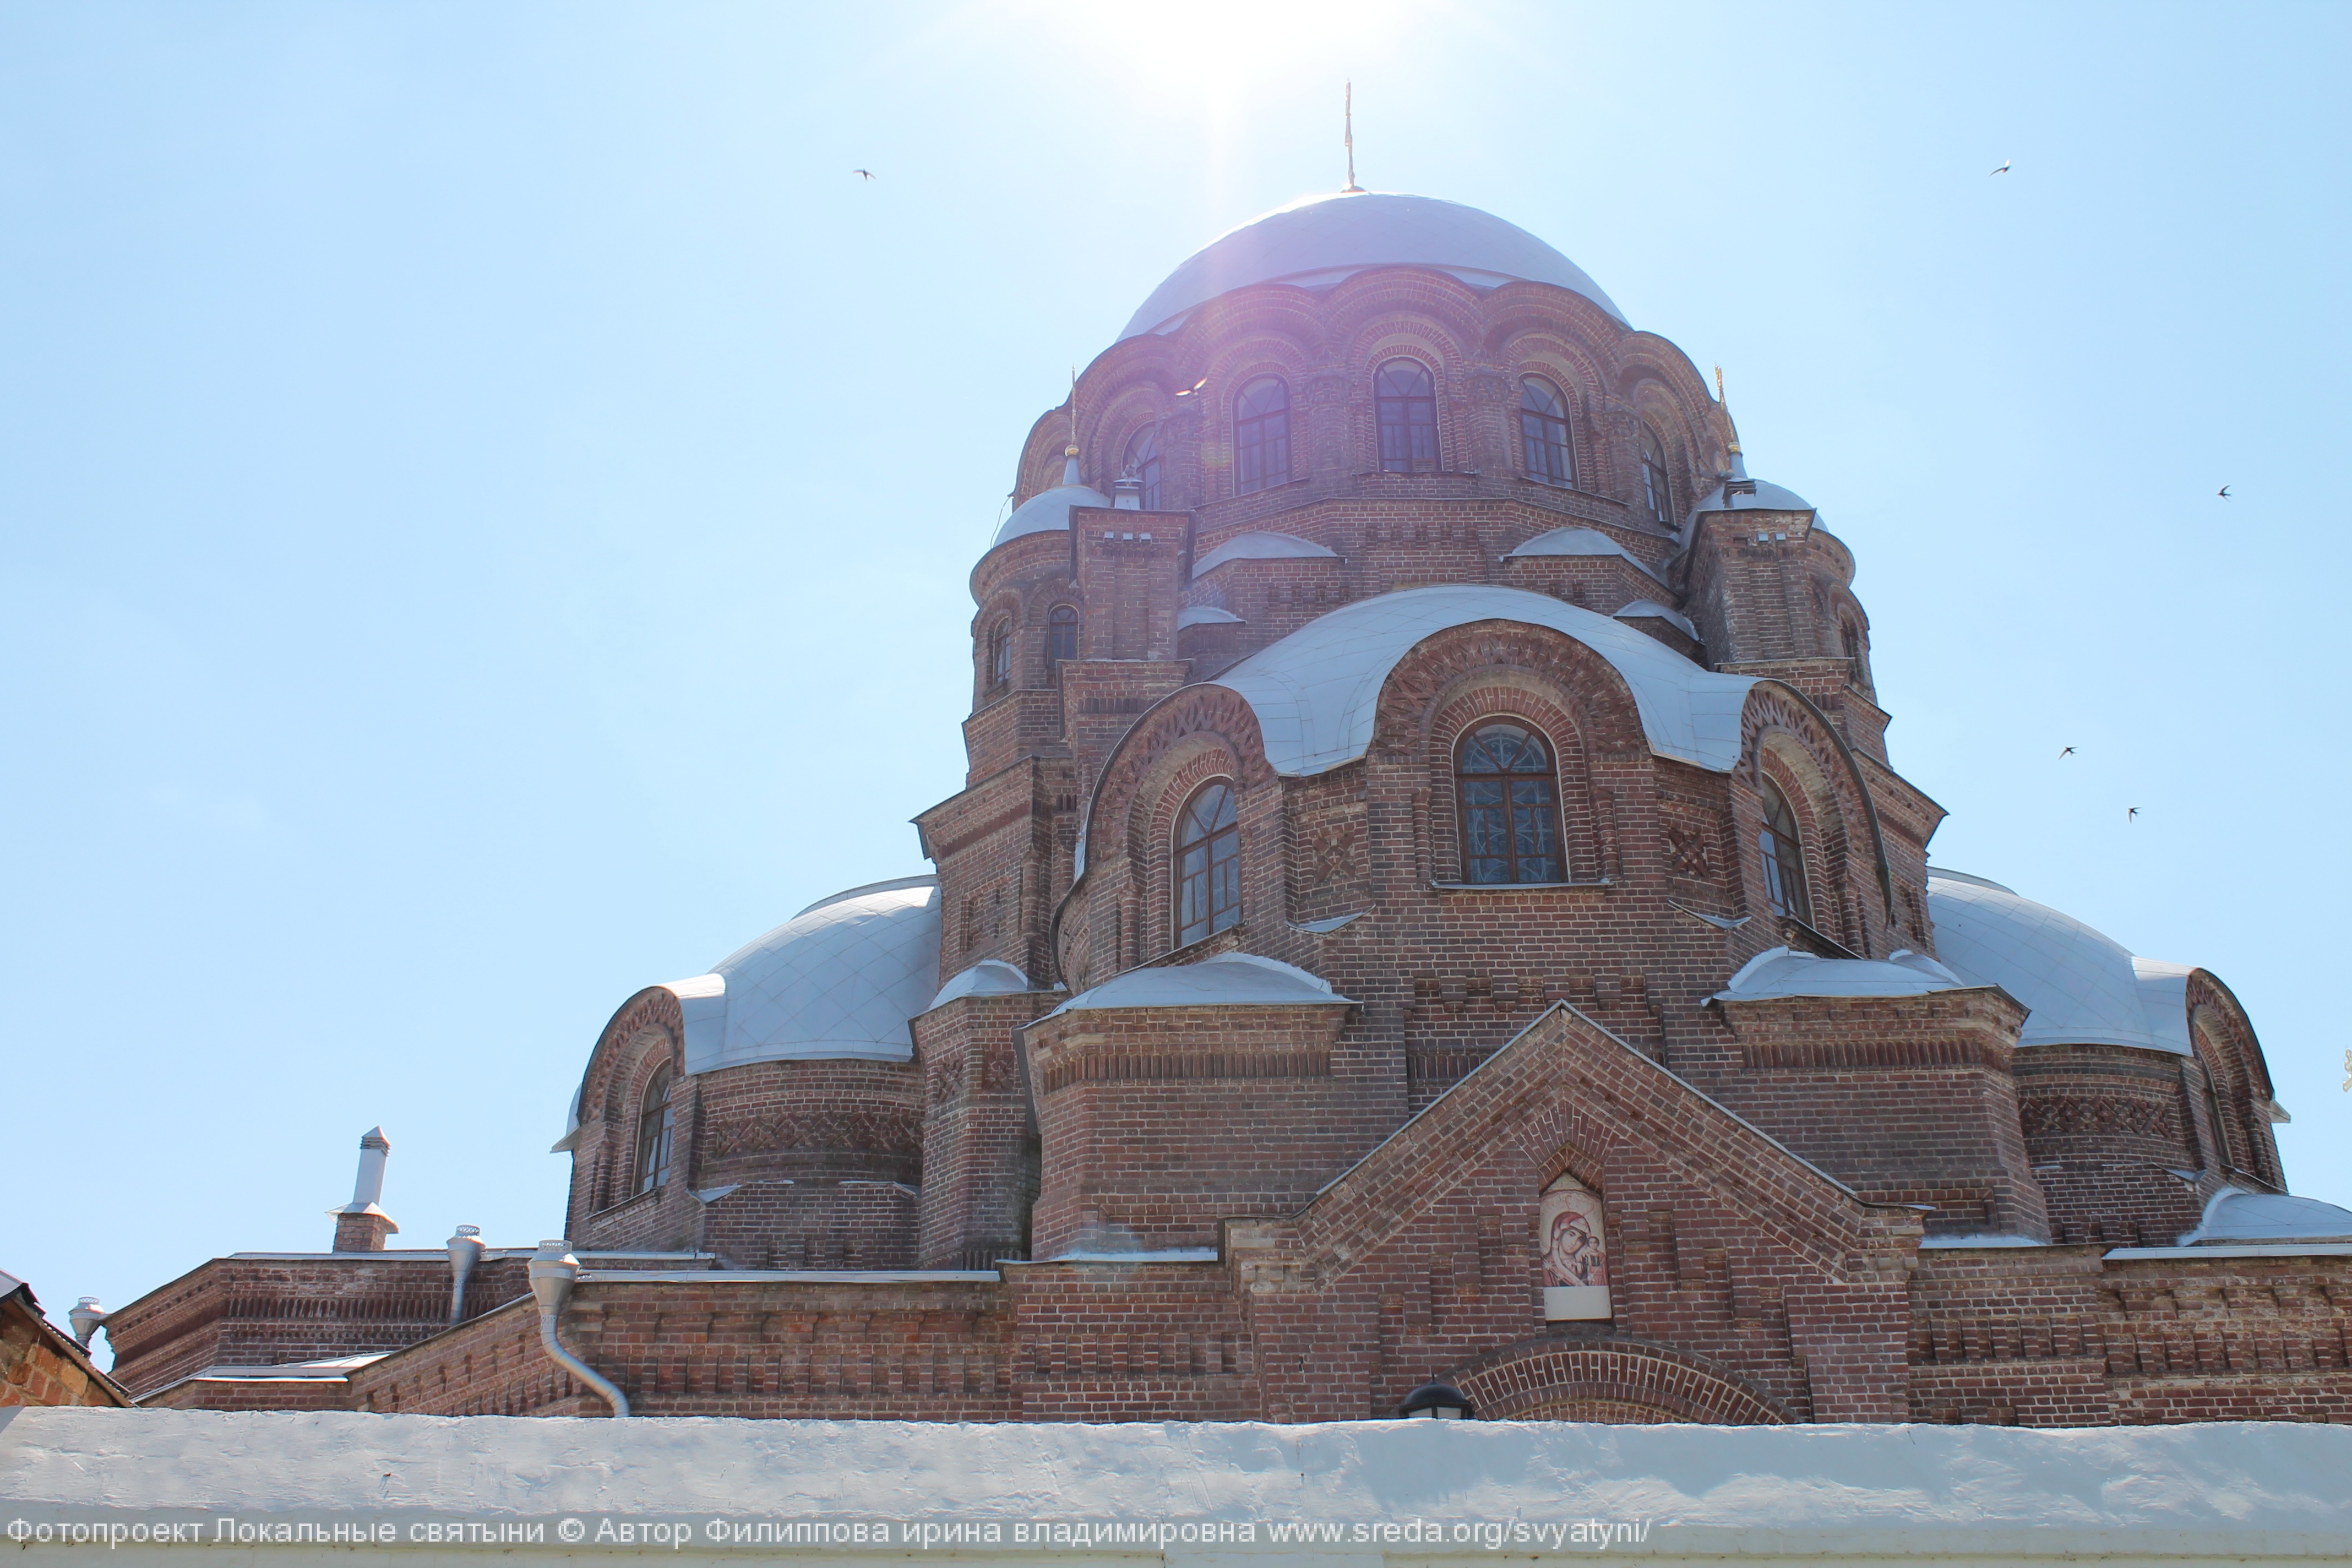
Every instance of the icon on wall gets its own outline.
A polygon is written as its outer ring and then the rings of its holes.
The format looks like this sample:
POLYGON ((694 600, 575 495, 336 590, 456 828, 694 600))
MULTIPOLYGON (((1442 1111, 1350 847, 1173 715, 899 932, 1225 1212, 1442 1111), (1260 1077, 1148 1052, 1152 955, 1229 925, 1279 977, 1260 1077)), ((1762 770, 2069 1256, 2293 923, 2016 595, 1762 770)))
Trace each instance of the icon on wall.
POLYGON ((1538 1218, 1542 1249, 1544 1317, 1551 1321, 1607 1320, 1612 1316, 1606 1256, 1605 1230, 1600 1196, 1573 1177, 1563 1175, 1550 1184, 1541 1195, 1538 1218))

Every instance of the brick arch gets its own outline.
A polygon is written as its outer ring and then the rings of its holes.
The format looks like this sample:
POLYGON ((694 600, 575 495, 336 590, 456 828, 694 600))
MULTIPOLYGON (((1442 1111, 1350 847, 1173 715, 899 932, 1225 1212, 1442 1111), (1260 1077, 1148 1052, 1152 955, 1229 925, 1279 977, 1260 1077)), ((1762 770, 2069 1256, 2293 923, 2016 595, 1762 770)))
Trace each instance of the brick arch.
MULTIPOLYGON (((1269 281, 1222 295, 1198 307, 1173 336, 1187 364, 1208 368, 1203 354, 1238 338, 1272 337, 1288 342, 1311 357, 1328 353, 1326 316, 1318 295, 1292 284, 1269 281)), ((1181 384, 1189 385, 1201 374, 1197 369, 1181 384)))
POLYGON ((2249 1159, 2243 1169, 2284 1191, 2284 1176, 2266 1108, 2274 1092, 2264 1058, 2248 1016, 2232 993, 2207 970, 2191 971, 2186 998, 2191 1037, 2201 1067, 2207 1062, 2209 1048, 2220 1069, 2215 1089, 2235 1141, 2244 1143, 2249 1159))
POLYGON ((1570 446, 1575 459, 1578 491, 1598 494, 1612 494, 1618 479, 1606 434, 1606 375, 1602 357, 1585 342, 1551 321, 1523 320, 1501 344, 1494 343, 1491 332, 1486 355, 1505 380, 1505 434, 1514 472, 1523 472, 1524 454, 1517 419, 1520 380, 1537 375, 1555 384, 1570 402, 1570 446))
POLYGON ((1580 741, 1591 754, 1649 754, 1648 742, 1629 687, 1605 658, 1563 632, 1509 620, 1490 620, 1448 628, 1423 639, 1398 661, 1384 680, 1375 712, 1371 749, 1395 759, 1429 754, 1433 730, 1447 697, 1482 676, 1532 678, 1548 687, 1560 711, 1575 722, 1580 741))
POLYGON ((1622 1129, 1599 1120, 1574 1104, 1557 1104, 1548 1107, 1517 1128, 1517 1138, 1538 1193, 1562 1174, 1571 1174, 1596 1193, 1607 1193, 1606 1165, 1614 1151, 1626 1141, 1622 1129))
POLYGON ((1155 771, 1129 816, 1129 885, 1137 899, 1141 945, 1145 957, 1171 952, 1177 946, 1174 914, 1174 840, 1181 811, 1196 794, 1213 782, 1224 782, 1235 791, 1240 830, 1239 847, 1244 879, 1244 914, 1250 910, 1248 873, 1254 858, 1262 857, 1276 838, 1266 832, 1259 800, 1246 787, 1239 757, 1219 738, 1196 737, 1197 746, 1188 753, 1171 753, 1171 765, 1155 771))
MULTIPOLYGON (((1090 943, 1101 939, 1101 918, 1123 898, 1135 899, 1135 929, 1165 936, 1166 921, 1153 919, 1153 843, 1152 816, 1178 776, 1197 757, 1217 752, 1241 788, 1244 857, 1254 851, 1278 860, 1279 835, 1251 825, 1255 812, 1280 809, 1269 789, 1276 776, 1266 762, 1255 714, 1240 695, 1222 687, 1200 685, 1181 688, 1145 711, 1112 748, 1082 813, 1087 863, 1053 914, 1051 938, 1056 961, 1073 985, 1101 978, 1104 966, 1089 958, 1090 943), (1253 796, 1267 797, 1262 807, 1253 796)), ((1108 970, 1113 973, 1135 961, 1131 952, 1116 954, 1108 970)), ((1258 879, 1245 862, 1245 901, 1258 879)))
MULTIPOLYGON (((1802 795, 1788 796, 1803 826, 1821 834, 1820 869, 1829 872, 1829 885, 1840 894, 1839 912, 1851 913, 1861 928, 1839 938, 1869 956, 1872 931, 1891 932, 1897 925, 1890 868, 1873 802, 1853 756, 1826 718, 1796 689, 1778 680, 1759 680, 1749 691, 1741 716, 1741 763, 1735 775, 1748 798, 1734 791, 1736 847, 1751 910, 1767 910, 1755 835, 1760 824, 1760 781, 1777 762, 1782 793, 1794 782, 1802 795)), ((1832 924, 1824 924, 1817 898, 1815 928, 1836 936, 1832 924)), ((1808 874, 1816 870, 1813 847, 1808 844, 1808 874)))
POLYGON ((990 658, 990 643, 994 628, 1001 623, 1010 624, 1010 674, 1005 684, 1007 689, 1019 688, 1024 667, 1024 651, 1031 641, 1026 598, 1017 584, 1005 582, 988 593, 972 619, 973 698, 976 707, 995 688, 990 658))
POLYGON ((1573 700, 1544 677, 1516 670, 1480 670, 1457 679, 1442 690, 1423 716, 1424 755, 1428 776, 1433 865, 1443 879, 1463 880, 1456 766, 1460 746, 1473 730, 1490 721, 1516 721, 1535 729, 1551 747, 1567 876, 1570 880, 1597 880, 1602 864, 1591 792, 1590 751, 1577 712, 1561 700, 1573 700))
POLYGON ((1259 331, 1222 345, 1211 366, 1213 401, 1199 434, 1203 500, 1232 500, 1244 494, 1238 488, 1238 447, 1235 437, 1238 395, 1244 387, 1271 376, 1282 382, 1289 397, 1289 481, 1304 478, 1315 471, 1306 389, 1318 365, 1307 346, 1288 338, 1259 331))
MULTIPOLYGON (((1659 435, 1670 467, 1670 523, 1678 527, 1711 487, 1712 466, 1701 458, 1706 444, 1702 435, 1705 427, 1684 399, 1654 374, 1645 374, 1632 389, 1627 398, 1637 427, 1645 426, 1659 435)), ((1638 473, 1631 477, 1638 488, 1638 473)))
POLYGON ((1021 458, 1017 465, 1013 504, 1016 508, 1036 494, 1060 485, 1066 447, 1069 445, 1071 404, 1069 398, 1039 415, 1024 443, 1021 458))
POLYGON ((1671 1346, 1624 1336, 1546 1334, 1505 1346, 1460 1363, 1440 1376, 1470 1396, 1480 1417, 1492 1420, 1601 1420, 1744 1426, 1793 1424, 1799 1418, 1788 1406, 1717 1363, 1671 1346))
POLYGON ((1446 364, 1459 368, 1475 357, 1485 334, 1479 300, 1474 289, 1447 273, 1400 265, 1359 273, 1334 287, 1324 307, 1328 351, 1351 375, 1369 368, 1368 355, 1399 328, 1431 338, 1430 352, 1440 354, 1446 364))
MULTIPOLYGON (((1172 399, 1153 377, 1140 376, 1124 381, 1106 397, 1091 424, 1092 469, 1105 479, 1097 488, 1108 493, 1110 481, 1121 477, 1126 450, 1136 436, 1147 427, 1164 426, 1173 412, 1172 399)), ((1163 484, 1170 457, 1169 442, 1162 440, 1163 484)))
POLYGON ((669 1059, 682 1070, 683 1015, 676 994, 658 984, 638 992, 621 1005, 601 1032, 583 1075, 580 1100, 582 1144, 576 1149, 568 1211, 577 1221, 617 1200, 622 1171, 633 1153, 635 1100, 659 1060, 669 1059))

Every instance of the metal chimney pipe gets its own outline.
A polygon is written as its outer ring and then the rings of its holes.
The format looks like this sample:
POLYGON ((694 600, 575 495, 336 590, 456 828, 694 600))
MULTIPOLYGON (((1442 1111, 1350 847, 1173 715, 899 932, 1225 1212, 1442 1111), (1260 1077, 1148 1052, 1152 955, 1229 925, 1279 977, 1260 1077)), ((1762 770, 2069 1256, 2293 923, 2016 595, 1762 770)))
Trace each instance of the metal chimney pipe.
POLYGON ((104 1324, 109 1315, 100 1306, 99 1297, 85 1296, 69 1310, 68 1317, 77 1341, 86 1349, 89 1347, 95 1331, 104 1324))
POLYGON ((448 1321, 453 1326, 461 1321, 467 1279, 486 1250, 485 1244, 479 1240, 480 1229, 476 1225, 459 1225, 446 1244, 452 1272, 452 1289, 448 1321))
POLYGON ((355 1211, 379 1204, 382 1196, 385 1166, 390 1145, 380 1125, 364 1133, 360 1143, 361 1152, 351 1208, 355 1211))
POLYGON ((571 1254, 567 1238, 543 1239, 528 1268, 530 1285, 539 1306, 541 1338, 547 1355, 608 1402, 614 1418, 627 1417, 631 1411, 625 1393, 563 1346, 559 1334, 559 1319, 568 1303, 581 1271, 577 1258, 571 1254))

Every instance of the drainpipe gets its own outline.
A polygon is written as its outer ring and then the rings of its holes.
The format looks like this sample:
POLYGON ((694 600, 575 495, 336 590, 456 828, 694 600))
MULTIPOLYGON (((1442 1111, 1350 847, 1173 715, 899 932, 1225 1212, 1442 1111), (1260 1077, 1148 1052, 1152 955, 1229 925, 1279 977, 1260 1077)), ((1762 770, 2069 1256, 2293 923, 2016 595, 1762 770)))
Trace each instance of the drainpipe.
POLYGON ((541 1339, 547 1355, 608 1402, 614 1418, 625 1417, 631 1413, 625 1394, 562 1345, 558 1331, 559 1320, 569 1300, 580 1273, 580 1264, 571 1253, 567 1238, 543 1239, 528 1269, 530 1285, 539 1306, 541 1339))
POLYGON ((479 1238, 480 1227, 470 1225, 459 1225, 446 1244, 452 1273, 452 1290, 448 1319, 450 1325, 455 1326, 462 1321, 466 1289, 470 1273, 482 1258, 486 1249, 479 1238))

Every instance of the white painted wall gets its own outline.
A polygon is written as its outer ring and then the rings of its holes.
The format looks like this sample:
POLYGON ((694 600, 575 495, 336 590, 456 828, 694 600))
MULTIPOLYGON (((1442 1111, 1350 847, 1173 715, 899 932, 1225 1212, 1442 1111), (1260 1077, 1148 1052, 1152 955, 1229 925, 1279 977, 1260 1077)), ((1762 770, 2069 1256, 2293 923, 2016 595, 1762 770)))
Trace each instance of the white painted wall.
MULTIPOLYGON (((629 1543, 679 1562, 776 1554, 732 1545, 738 1529, 813 1522, 888 1526, 887 1542, 797 1549, 793 1557, 1091 1561, 1273 1554, 1322 1563, 1636 1554, 1670 1563, 1717 1555, 1997 1561, 2088 1552, 2127 1563, 2352 1559, 2352 1426, 2254 1424, 2039 1431, 1973 1426, 1624 1427, 1539 1423, 1370 1422, 1325 1425, 954 1425, 691 1419, 577 1420, 33 1409, 0 1413, 0 1531, 194 1521, 209 1544, 216 1521, 388 1529, 403 1552, 469 1522, 493 1532, 541 1531, 518 1555, 553 1561, 629 1551, 596 1538, 656 1523, 691 1544, 629 1543), (1166 1542, 1055 1546, 1055 1524, 1170 1526, 1166 1542), (1580 1544, 1571 1529, 1580 1521, 1640 1522, 1643 1540, 1580 1544), (921 1530, 996 1527, 999 1545, 919 1544, 921 1530), (1339 1542, 1306 1547, 1274 1541, 1276 1526, 1336 1524, 1339 1542), (1457 1525, 1502 1535, 1499 1547, 1454 1540, 1457 1525), (1255 1540, 1199 1542, 1202 1523, 1255 1540), (564 1520, 580 1521, 577 1552, 560 1541, 564 1520), (1411 1538, 1433 1522, 1447 1534, 1436 1544, 1411 1538)), ((293 1544, 250 1554, 268 1563, 353 1560, 350 1552, 293 1544)), ((90 1547, 32 1542, 26 1561, 88 1561, 90 1547)), ((189 1551, 123 1543, 108 1555, 117 1564, 189 1551)), ((515 1547, 442 1541, 441 1554, 471 1558, 515 1547)))

